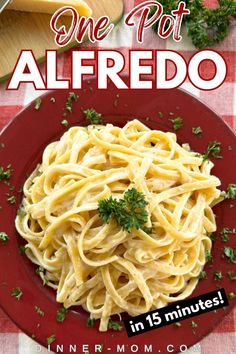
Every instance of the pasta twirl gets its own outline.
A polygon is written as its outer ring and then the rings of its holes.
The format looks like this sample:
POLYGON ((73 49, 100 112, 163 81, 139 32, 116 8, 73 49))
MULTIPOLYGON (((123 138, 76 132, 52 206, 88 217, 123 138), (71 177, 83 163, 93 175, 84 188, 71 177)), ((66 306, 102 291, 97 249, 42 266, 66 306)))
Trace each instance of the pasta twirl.
POLYGON ((16 217, 16 227, 20 235, 27 241, 26 253, 32 262, 44 268, 48 284, 56 290, 58 302, 63 303, 66 308, 80 305, 95 319, 100 319, 100 331, 107 331, 109 316, 126 312, 133 316, 164 306, 172 302, 183 299, 190 295, 198 283, 198 277, 206 261, 205 253, 211 250, 211 241, 208 235, 216 230, 215 218, 212 207, 220 196, 220 180, 210 173, 213 163, 204 161, 194 153, 186 150, 177 143, 175 134, 150 129, 136 119, 121 128, 108 124, 104 126, 72 127, 59 140, 47 146, 43 154, 42 162, 27 180, 24 186, 23 206, 25 213, 16 217), (111 196, 120 199, 131 186, 143 193, 147 202, 148 220, 146 226, 153 229, 150 234, 141 229, 128 232, 122 229, 113 219, 107 224, 102 223, 98 210, 98 202, 111 196))

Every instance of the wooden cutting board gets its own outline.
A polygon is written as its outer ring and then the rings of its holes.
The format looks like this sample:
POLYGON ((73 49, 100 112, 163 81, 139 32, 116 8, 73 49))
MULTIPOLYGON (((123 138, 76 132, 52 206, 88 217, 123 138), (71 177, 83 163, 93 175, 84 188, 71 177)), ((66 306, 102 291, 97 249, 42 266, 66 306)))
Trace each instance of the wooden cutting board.
MULTIPOLYGON (((20 52, 23 49, 32 49, 38 62, 43 62, 46 49, 58 49, 58 46, 54 42, 54 34, 50 27, 50 23, 51 15, 44 14, 5 10, 0 15, 0 81, 7 79, 13 70, 20 52)), ((117 23, 122 16, 123 12, 123 0, 85 0, 92 9, 94 18, 97 19, 101 16, 108 15, 112 23, 117 23)), ((57 24, 68 26, 70 23, 70 18, 65 17, 57 24)), ((59 51, 63 51, 79 44, 75 41, 70 43, 67 47, 60 48, 59 51)))

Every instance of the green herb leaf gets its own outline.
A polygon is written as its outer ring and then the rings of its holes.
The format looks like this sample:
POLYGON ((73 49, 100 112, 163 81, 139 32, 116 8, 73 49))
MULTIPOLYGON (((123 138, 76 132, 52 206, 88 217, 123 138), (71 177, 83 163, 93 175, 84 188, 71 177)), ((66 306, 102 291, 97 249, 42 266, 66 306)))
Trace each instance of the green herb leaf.
POLYGON ((69 123, 68 120, 65 119, 61 121, 61 123, 64 127, 68 127, 69 123))
POLYGON ((114 321, 110 319, 109 322, 108 327, 109 329, 113 329, 115 331, 120 331, 122 330, 122 326, 117 322, 114 321))
POLYGON ((222 272, 220 271, 214 271, 213 276, 214 274, 214 279, 217 280, 221 280, 223 277, 222 272))
POLYGON ((223 157, 221 155, 220 157, 221 147, 221 143, 217 141, 213 141, 208 144, 207 150, 203 155, 203 159, 204 161, 210 159, 208 158, 212 157, 219 159, 223 157))
POLYGON ((102 114, 97 112, 93 109, 88 109, 83 111, 85 115, 87 120, 89 120, 91 124, 103 124, 102 115, 102 114))
POLYGON ((162 119, 164 118, 164 114, 162 112, 158 112, 159 117, 162 119))
POLYGON ((12 195, 8 197, 7 200, 9 203, 10 204, 16 204, 16 197, 12 195))
POLYGON ((56 340, 55 335, 51 335, 51 336, 47 338, 47 343, 49 347, 55 340, 56 340))
POLYGON ((197 323, 193 321, 191 321, 191 327, 194 328, 198 327, 197 323))
POLYGON ((192 129, 192 133, 198 136, 202 134, 203 132, 201 127, 193 127, 192 129))
POLYGON ((66 111, 70 113, 72 113, 73 103, 77 101, 79 97, 78 95, 73 92, 69 92, 69 93, 66 103, 66 111))
POLYGON ((0 167, 0 181, 6 180, 10 179, 11 175, 11 170, 9 169, 7 169, 4 171, 3 167, 0 167))
POLYGON ((59 322, 64 322, 66 315, 68 311, 66 308, 62 307, 63 308, 60 308, 57 312, 56 320, 59 322))
POLYGON ((225 193, 224 196, 225 199, 231 199, 235 198, 236 194, 236 184, 229 184, 225 193))
POLYGON ((37 98, 35 101, 35 109, 38 110, 40 109, 42 102, 41 98, 37 98))
POLYGON ((9 236, 4 232, 0 232, 0 240, 5 243, 9 240, 9 236))
POLYGON ((236 262, 236 249, 234 248, 229 247, 225 247, 224 250, 224 254, 230 261, 230 262, 235 264, 236 262))
POLYGON ((206 262, 212 261, 212 256, 210 251, 208 249, 205 253, 206 262))
POLYGON ((232 291, 229 295, 230 300, 231 299, 234 299, 236 296, 232 291))
POLYGON ((43 267, 39 266, 36 270, 36 273, 41 277, 43 281, 43 285, 48 284, 49 281, 45 275, 44 272, 45 271, 43 267))
POLYGON ((90 317, 87 319, 87 327, 89 328, 93 328, 94 327, 95 319, 90 317))
POLYGON ((45 313, 37 306, 34 307, 36 312, 41 316, 44 317, 45 315, 45 313))
POLYGON ((124 195, 124 199, 118 200, 112 197, 99 201, 98 206, 99 214, 101 218, 104 222, 109 223, 114 216, 117 223, 126 231, 130 232, 132 228, 137 229, 142 229, 145 225, 148 219, 148 214, 144 207, 148 204, 146 203, 144 194, 139 192, 134 188, 127 190, 124 195))
POLYGON ((22 298, 23 293, 20 287, 15 288, 13 289, 11 294, 12 296, 17 298, 17 300, 20 300, 21 296, 22 298))
POLYGON ((176 130, 180 129, 183 125, 183 119, 180 117, 178 117, 174 119, 170 119, 173 125, 173 129, 176 130))
POLYGON ((210 239, 213 241, 215 241, 217 238, 217 236, 213 233, 209 235, 210 239))
POLYGON ((22 255, 26 253, 26 247, 24 246, 20 246, 19 249, 19 253, 22 255))
POLYGON ((205 279, 207 275, 206 272, 207 271, 201 271, 199 274, 198 278, 201 279, 205 279))
POLYGON ((222 229, 220 233, 220 234, 222 241, 222 242, 226 242, 230 240, 229 239, 228 235, 231 234, 236 234, 236 229, 234 228, 235 229, 225 227, 225 228, 222 229))

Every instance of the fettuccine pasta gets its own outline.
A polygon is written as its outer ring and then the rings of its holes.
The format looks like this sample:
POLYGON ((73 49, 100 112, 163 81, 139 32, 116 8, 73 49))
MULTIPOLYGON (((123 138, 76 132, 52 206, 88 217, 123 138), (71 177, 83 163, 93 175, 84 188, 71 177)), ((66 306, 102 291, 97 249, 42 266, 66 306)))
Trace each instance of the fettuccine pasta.
POLYGON ((100 331, 107 331, 110 316, 126 312, 132 316, 138 315, 188 297, 192 293, 198 282, 198 277, 206 262, 206 252, 210 252, 212 244, 209 234, 217 230, 212 207, 220 197, 220 179, 210 174, 213 164, 178 144, 175 133, 151 130, 137 119, 129 122, 122 128, 109 124, 84 127, 71 127, 59 140, 48 145, 43 153, 42 162, 25 182, 22 207, 25 211, 16 217, 16 227, 20 235, 27 241, 26 252, 31 261, 45 270, 39 274, 47 280, 47 285, 56 290, 56 300, 67 308, 74 306, 81 306, 90 313, 91 318, 100 320, 100 331), (147 205, 146 209, 148 213, 147 228, 153 227, 150 234, 142 229, 133 229, 128 233, 113 219, 108 223, 103 222, 98 211, 98 202, 111 196, 119 200, 130 187, 144 194, 147 205))

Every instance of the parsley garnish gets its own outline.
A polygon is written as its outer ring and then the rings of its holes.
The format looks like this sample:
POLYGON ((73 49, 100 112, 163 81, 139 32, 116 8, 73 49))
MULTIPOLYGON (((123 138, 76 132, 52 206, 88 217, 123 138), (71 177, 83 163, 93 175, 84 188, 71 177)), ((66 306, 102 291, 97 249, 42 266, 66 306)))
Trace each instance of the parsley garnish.
POLYGON ((73 102, 77 101, 79 97, 78 95, 77 95, 73 92, 69 92, 69 93, 66 103, 66 111, 70 112, 71 114, 72 110, 73 102))
POLYGON ((210 251, 208 249, 205 253, 206 262, 208 262, 212 260, 212 256, 210 251))
POLYGON ((183 125, 183 119, 180 117, 178 117, 174 119, 170 119, 173 125, 173 129, 176 130, 180 129, 183 125))
POLYGON ((225 228, 222 229, 220 233, 222 241, 222 242, 226 242, 229 241, 229 236, 227 235, 232 234, 236 234, 236 230, 235 228, 233 229, 225 227, 225 228))
POLYGON ((162 112, 158 112, 159 117, 162 119, 164 118, 164 114, 162 112))
POLYGON ((69 123, 68 120, 65 119, 61 121, 61 123, 64 127, 68 127, 69 123))
POLYGON ((45 313, 37 306, 34 307, 36 312, 41 316, 44 317, 45 315, 45 313))
POLYGON ((232 280, 236 280, 236 276, 234 275, 234 271, 228 271, 227 274, 229 279, 232 280))
POLYGON ((55 340, 56 340, 55 335, 51 335, 51 336, 47 338, 47 343, 49 347, 55 340))
POLYGON ((59 322, 64 322, 66 315, 66 313, 69 311, 63 307, 61 308, 57 311, 56 321, 57 320, 59 322))
POLYGON ((221 155, 220 157, 221 147, 221 143, 217 141, 213 141, 208 144, 207 150, 203 155, 203 159, 204 161, 209 159, 211 157, 217 158, 218 159, 223 157, 221 155))
POLYGON ((230 300, 231 299, 234 299, 236 296, 232 291, 229 295, 230 300))
POLYGON ((97 112, 93 109, 88 109, 83 111, 85 115, 87 120, 89 120, 91 124, 103 124, 102 115, 102 114, 97 112))
POLYGON ((130 232, 132 228, 137 229, 143 228, 148 219, 148 214, 145 208, 148 203, 145 201, 145 197, 143 193, 138 192, 135 188, 127 190, 124 195, 123 199, 118 200, 112 197, 99 201, 98 208, 100 216, 104 222, 109 223, 114 216, 117 223, 126 231, 130 232))
POLYGON ((9 196, 7 199, 7 201, 11 204, 16 204, 16 197, 12 195, 13 196, 9 196))
POLYGON ((225 193, 224 194, 224 199, 231 199, 235 198, 236 194, 236 184, 229 184, 225 193))
MULTIPOLYGON (((193 45, 199 49, 210 47, 224 40, 228 34, 231 22, 231 18, 236 16, 236 10, 234 0, 219 0, 219 7, 215 8, 209 8, 205 7, 203 0, 185 0, 186 6, 190 11, 190 14, 183 17, 183 22, 185 22, 187 26, 188 36, 192 38, 193 45)), ((164 8, 164 13, 170 15, 172 10, 177 8, 179 0, 157 0, 162 4, 164 8)), ((153 30, 157 33, 159 22, 158 20, 153 26, 153 30)), ((149 17, 153 16, 156 11, 156 8, 153 8, 150 13, 149 17)))
POLYGON ((12 296, 17 298, 17 300, 20 300, 21 296, 22 298, 23 293, 20 287, 15 288, 13 289, 11 294, 12 296))
POLYGON ((217 236, 213 233, 212 232, 209 236, 212 241, 215 241, 217 238, 217 236))
POLYGON ((223 277, 222 272, 220 271, 216 271, 212 274, 214 275, 214 279, 217 280, 221 280, 223 277))
POLYGON ((192 129, 192 133, 198 136, 202 134, 203 131, 202 131, 201 127, 193 127, 192 129))
POLYGON ((47 284, 49 281, 45 275, 44 274, 44 268, 40 266, 36 269, 36 273, 41 277, 43 281, 43 285, 47 284), (42 275, 40 274, 43 273, 42 275))
POLYGON ((5 180, 6 180, 10 179, 11 175, 11 170, 9 169, 7 169, 4 171, 3 167, 0 167, 0 181, 5 180))
POLYGON ((108 327, 109 329, 113 329, 115 331, 121 331, 122 327, 119 323, 114 321, 110 319, 109 322, 108 327))
POLYGON ((0 240, 5 243, 9 240, 9 236, 4 232, 0 232, 0 240))
POLYGON ((19 253, 22 255, 26 253, 26 247, 24 246, 20 246, 19 249, 19 253))
POLYGON ((90 317, 87 319, 87 327, 92 328, 94 325, 95 319, 90 317))
POLYGON ((206 275, 206 271, 201 271, 199 274, 198 278, 201 279, 205 279, 207 274, 206 275))
POLYGON ((194 328, 198 327, 197 323, 193 321, 191 321, 191 327, 194 328))
POLYGON ((230 262, 235 264, 236 262, 236 249, 234 248, 229 247, 225 247, 224 250, 224 255, 228 258, 230 262))
POLYGON ((41 98, 37 98, 35 101, 35 109, 38 110, 40 109, 42 102, 41 98))

